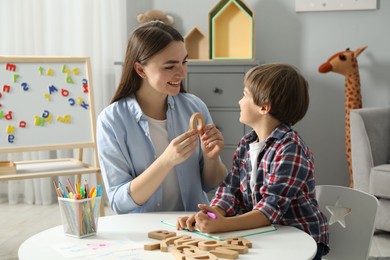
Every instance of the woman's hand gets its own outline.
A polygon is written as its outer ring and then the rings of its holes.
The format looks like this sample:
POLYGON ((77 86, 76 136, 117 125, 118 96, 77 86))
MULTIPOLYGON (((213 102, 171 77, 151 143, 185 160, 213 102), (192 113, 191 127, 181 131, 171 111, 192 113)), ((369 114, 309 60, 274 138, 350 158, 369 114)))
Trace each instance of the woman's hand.
POLYGON ((196 148, 198 140, 198 130, 190 130, 172 140, 161 156, 162 156, 171 167, 173 167, 189 158, 196 148))
POLYGON ((201 137, 201 144, 203 152, 203 153, 207 158, 211 159, 215 159, 220 153, 223 150, 224 146, 224 139, 221 132, 217 129, 215 125, 210 124, 203 127, 204 134, 201 137))

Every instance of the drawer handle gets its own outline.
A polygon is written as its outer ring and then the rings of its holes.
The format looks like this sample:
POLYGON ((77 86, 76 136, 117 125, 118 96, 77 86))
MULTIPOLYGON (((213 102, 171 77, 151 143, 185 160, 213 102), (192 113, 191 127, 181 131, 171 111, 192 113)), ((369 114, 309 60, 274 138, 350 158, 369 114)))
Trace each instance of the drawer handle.
POLYGON ((219 88, 214 88, 213 92, 217 94, 222 94, 223 92, 223 90, 219 88))

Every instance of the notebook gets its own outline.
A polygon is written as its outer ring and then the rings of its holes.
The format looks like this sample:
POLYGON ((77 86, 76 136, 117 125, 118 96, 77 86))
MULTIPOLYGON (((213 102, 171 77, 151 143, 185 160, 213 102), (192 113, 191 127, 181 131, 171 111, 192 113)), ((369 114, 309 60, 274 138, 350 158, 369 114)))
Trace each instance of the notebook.
MULTIPOLYGON (((276 230, 275 226, 271 224, 271 225, 258 228, 244 230, 215 233, 207 234, 209 233, 203 233, 197 230, 191 231, 187 230, 189 229, 184 229, 190 232, 194 233, 210 238, 217 240, 221 240, 220 241, 232 238, 251 236, 274 231, 276 230)), ((161 223, 168 226, 176 228, 176 219, 172 220, 162 220, 161 223)))

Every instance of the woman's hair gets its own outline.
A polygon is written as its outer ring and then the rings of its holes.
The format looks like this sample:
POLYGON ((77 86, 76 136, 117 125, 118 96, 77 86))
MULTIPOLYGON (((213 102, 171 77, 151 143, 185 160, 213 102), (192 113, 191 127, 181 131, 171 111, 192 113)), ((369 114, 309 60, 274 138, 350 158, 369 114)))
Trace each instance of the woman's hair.
MULTIPOLYGON (((118 87, 111 101, 111 103, 133 94, 138 91, 142 83, 142 79, 136 72, 134 68, 135 61, 144 65, 155 55, 161 51, 174 41, 180 41, 184 42, 183 36, 174 28, 158 21, 153 21, 142 25, 135 29, 129 39, 125 59, 123 65, 121 79, 118 87)), ((185 92, 183 84, 181 84, 180 92, 185 92)))
POLYGON ((303 118, 308 109, 309 101, 308 84, 306 80, 295 67, 285 64, 272 63, 270 64, 258 65, 247 72, 244 79, 244 86, 248 88, 253 97, 254 103, 259 106, 263 105, 269 102, 271 107, 270 114, 281 122, 288 124, 293 125, 303 118))

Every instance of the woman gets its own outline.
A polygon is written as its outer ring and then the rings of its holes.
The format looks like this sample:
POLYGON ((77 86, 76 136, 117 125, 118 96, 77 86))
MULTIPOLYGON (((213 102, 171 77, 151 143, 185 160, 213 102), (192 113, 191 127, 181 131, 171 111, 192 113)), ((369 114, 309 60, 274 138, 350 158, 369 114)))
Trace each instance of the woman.
POLYGON ((100 165, 105 186, 112 209, 118 214, 157 211, 197 211, 197 203, 208 203, 206 193, 218 185, 226 175, 226 168, 218 157, 224 146, 223 136, 214 125, 206 105, 198 97, 185 92, 182 82, 186 74, 188 56, 182 35, 172 27, 157 21, 142 25, 135 30, 129 40, 120 83, 110 105, 99 115, 97 123, 97 140, 100 165), (194 112, 201 112, 206 120, 202 131, 189 130, 189 119, 194 112))

